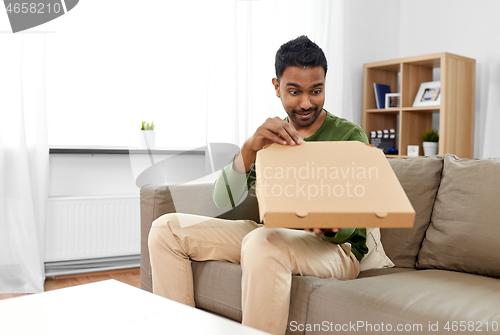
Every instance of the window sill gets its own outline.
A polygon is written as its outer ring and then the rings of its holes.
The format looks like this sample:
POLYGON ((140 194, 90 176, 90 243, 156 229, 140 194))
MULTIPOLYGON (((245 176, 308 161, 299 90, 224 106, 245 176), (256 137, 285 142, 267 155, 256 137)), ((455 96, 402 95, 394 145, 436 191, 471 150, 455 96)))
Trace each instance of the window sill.
POLYGON ((159 155, 157 154, 168 155, 186 154, 191 155, 205 155, 205 151, 198 149, 181 149, 157 148, 149 150, 147 149, 140 149, 132 147, 131 148, 123 147, 87 147, 89 148, 81 147, 51 147, 49 150, 49 154, 92 154, 90 155, 98 154, 111 155, 118 154, 116 155, 141 154, 152 154, 159 155))

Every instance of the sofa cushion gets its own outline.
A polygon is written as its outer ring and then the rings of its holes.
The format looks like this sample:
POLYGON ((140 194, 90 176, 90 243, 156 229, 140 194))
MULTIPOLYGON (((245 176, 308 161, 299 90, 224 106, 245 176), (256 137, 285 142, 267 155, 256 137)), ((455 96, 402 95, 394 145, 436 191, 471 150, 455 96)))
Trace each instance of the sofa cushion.
POLYGON ((499 204, 500 194, 500 159, 460 159, 453 155, 445 155, 443 174, 430 224, 420 251, 417 264, 417 268, 434 268, 461 271, 496 277, 500 277, 500 208, 499 204))
POLYGON ((427 228, 429 224, 433 206, 440 181, 443 164, 443 156, 432 156, 428 157, 407 159, 388 159, 416 213, 415 223, 413 228, 389 228, 381 229, 381 240, 387 255, 394 263, 398 267, 407 267, 411 268, 415 267, 418 253, 427 228))
POLYGON ((387 333, 409 333, 395 329, 398 324, 411 326, 416 334, 450 334, 444 328, 447 322, 457 321, 474 322, 474 331, 481 321, 483 334, 491 332, 491 324, 500 321, 500 280, 492 278, 463 273, 438 270, 418 270, 349 281, 341 281, 318 288, 311 294, 306 325, 332 323, 334 330, 330 332, 319 329, 305 332, 309 334, 346 333, 364 334, 387 333), (335 326, 340 327, 346 324, 357 324, 363 322, 365 328, 361 327, 342 332, 335 331, 335 326), (439 322, 439 332, 429 332, 429 323, 439 322), (386 331, 376 330, 383 321, 386 331), (420 331, 414 328, 414 324, 423 325, 420 331), (486 321, 489 321, 489 332, 486 332, 486 321), (387 331, 389 323, 392 329, 387 331), (368 323, 373 327, 370 331, 368 323))
POLYGON ((369 251, 362 259, 360 263, 361 271, 365 271, 373 269, 390 268, 394 267, 394 263, 388 258, 385 252, 381 241, 380 230, 379 228, 366 228, 366 245, 369 251))
POLYGON ((391 274, 403 272, 414 271, 419 271, 414 268, 408 268, 395 267, 391 268, 384 268, 372 269, 364 271, 361 271, 357 278, 360 279, 360 278, 364 278, 378 276, 391 274))
MULTIPOLYGON (((224 261, 214 261, 198 262, 192 261, 194 283, 195 303, 197 308, 199 308, 223 315, 237 321, 241 322, 242 318, 241 301, 241 281, 242 271, 239 264, 234 264, 224 261)), ((292 276, 291 298, 291 302, 289 314, 289 321, 304 323, 306 319, 309 297, 311 292, 315 289, 321 286, 337 282, 336 278, 318 278, 310 276, 292 276)), ((290 333, 288 329, 287 334, 292 334, 297 335, 304 334, 304 332, 296 332, 290 333)))
POLYGON ((212 261, 200 262, 192 261, 195 303, 196 307, 211 311, 241 322, 242 318, 241 301, 241 280, 242 272, 239 264, 234 264, 224 261, 212 261))

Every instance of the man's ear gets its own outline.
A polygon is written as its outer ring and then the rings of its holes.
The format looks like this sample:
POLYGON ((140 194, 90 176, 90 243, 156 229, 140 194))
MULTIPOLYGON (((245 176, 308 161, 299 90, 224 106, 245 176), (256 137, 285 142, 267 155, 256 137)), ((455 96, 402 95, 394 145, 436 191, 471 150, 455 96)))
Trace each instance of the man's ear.
POLYGON ((277 78, 273 78, 272 81, 273 84, 276 92, 276 96, 280 98, 280 84, 277 78))

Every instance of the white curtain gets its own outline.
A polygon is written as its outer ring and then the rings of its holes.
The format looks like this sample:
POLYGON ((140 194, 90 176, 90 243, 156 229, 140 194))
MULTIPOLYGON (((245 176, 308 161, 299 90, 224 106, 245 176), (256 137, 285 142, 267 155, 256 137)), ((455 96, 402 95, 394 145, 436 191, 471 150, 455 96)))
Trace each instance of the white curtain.
MULTIPOLYGON (((487 84, 483 86, 487 94, 481 95, 479 97, 485 97, 486 105, 483 107, 485 111, 485 121, 484 144, 482 155, 481 158, 500 158, 500 140, 498 134, 498 128, 500 125, 500 60, 496 59, 497 60, 491 60, 486 68, 489 71, 484 71, 483 76, 483 80, 487 84)), ((499 52, 497 57, 500 56, 499 52)))
POLYGON ((34 293, 43 291, 44 276, 44 233, 45 209, 48 192, 48 162, 49 156, 45 102, 45 33, 27 32, 15 34, 5 33, 0 35, 0 44, 2 48, 0 55, 0 118, 0 293, 34 293))

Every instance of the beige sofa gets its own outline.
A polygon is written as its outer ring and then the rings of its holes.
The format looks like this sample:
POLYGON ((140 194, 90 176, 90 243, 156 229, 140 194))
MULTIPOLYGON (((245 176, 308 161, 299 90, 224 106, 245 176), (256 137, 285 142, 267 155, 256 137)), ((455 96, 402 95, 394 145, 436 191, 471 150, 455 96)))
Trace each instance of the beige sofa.
MULTIPOLYGON (((348 333, 365 334, 390 332, 448 334, 456 332, 471 333, 481 330, 483 334, 500 334, 500 244, 500 160, 459 159, 453 155, 408 159, 389 159, 390 163, 416 211, 416 219, 413 229, 381 229, 381 240, 386 253, 396 267, 363 271, 357 280, 342 281, 304 276, 294 276, 292 282, 291 302, 287 334, 311 334, 348 333)), ((234 219, 259 219, 256 199, 252 191, 243 202, 229 212, 221 214, 215 207, 211 197, 212 185, 190 185, 169 187, 158 185, 147 185, 141 189, 141 222, 142 228, 141 287, 151 292, 151 274, 147 238, 153 220, 166 213, 175 212, 176 208, 189 208, 191 213, 234 219)), ((241 322, 241 269, 239 265, 217 261, 193 262, 195 297, 197 307, 241 322)))

